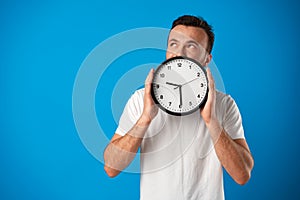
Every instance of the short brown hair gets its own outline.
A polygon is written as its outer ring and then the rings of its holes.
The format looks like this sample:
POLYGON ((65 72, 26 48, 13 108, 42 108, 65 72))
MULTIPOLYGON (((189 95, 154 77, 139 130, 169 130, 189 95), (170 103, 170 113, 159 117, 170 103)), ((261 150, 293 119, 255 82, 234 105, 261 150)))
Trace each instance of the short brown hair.
POLYGON ((172 28, 171 28, 172 30, 175 26, 180 25, 190 26, 202 28, 206 33, 208 37, 208 41, 207 50, 209 53, 210 54, 212 50, 214 42, 214 35, 212 26, 207 23, 202 17, 197 17, 189 15, 184 15, 180 17, 173 21, 172 28))

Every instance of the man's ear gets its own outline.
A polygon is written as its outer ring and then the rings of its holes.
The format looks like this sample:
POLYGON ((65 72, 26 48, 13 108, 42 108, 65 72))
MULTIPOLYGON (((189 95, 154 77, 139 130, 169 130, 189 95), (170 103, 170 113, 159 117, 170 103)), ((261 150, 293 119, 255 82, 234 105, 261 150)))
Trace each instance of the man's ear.
POLYGON ((208 54, 205 59, 204 65, 205 67, 208 66, 208 65, 210 62, 212 58, 212 55, 210 54, 208 54))

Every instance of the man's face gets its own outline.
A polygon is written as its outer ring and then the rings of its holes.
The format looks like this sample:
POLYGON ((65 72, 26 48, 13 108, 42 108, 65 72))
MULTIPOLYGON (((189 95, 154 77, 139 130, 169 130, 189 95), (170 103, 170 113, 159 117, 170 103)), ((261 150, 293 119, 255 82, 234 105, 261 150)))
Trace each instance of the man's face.
POLYGON ((166 58, 167 59, 177 56, 184 56, 197 60, 201 65, 206 66, 209 62, 211 59, 211 55, 206 51, 208 42, 208 37, 204 30, 201 28, 189 26, 180 25, 176 25, 170 32, 168 40, 168 45, 167 49, 166 58))

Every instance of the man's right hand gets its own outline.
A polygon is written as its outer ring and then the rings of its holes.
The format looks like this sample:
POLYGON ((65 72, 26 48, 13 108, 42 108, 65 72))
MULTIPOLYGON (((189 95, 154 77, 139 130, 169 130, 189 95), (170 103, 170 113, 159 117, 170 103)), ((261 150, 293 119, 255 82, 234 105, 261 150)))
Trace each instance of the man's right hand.
POLYGON ((154 74, 154 69, 151 69, 145 81, 145 88, 144 99, 144 103, 143 112, 139 120, 138 119, 138 124, 142 126, 148 126, 158 113, 158 108, 154 102, 151 95, 151 86, 154 74))

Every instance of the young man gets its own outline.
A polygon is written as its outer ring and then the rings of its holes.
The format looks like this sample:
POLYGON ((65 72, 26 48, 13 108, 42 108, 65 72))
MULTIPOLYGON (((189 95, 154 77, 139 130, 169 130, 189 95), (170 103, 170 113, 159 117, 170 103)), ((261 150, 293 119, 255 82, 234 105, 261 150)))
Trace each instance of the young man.
MULTIPOLYGON (((145 82, 145 89, 141 89, 135 92, 129 100, 122 114, 119 125, 114 136, 104 152, 105 168, 106 173, 111 177, 118 175, 131 162, 139 148, 141 148, 141 168, 140 199, 145 200, 168 199, 172 200, 177 199, 211 199, 220 200, 224 198, 222 166, 237 183, 242 185, 249 181, 254 162, 245 138, 240 114, 237 106, 231 97, 215 90, 214 80, 208 67, 209 92, 207 102, 202 109, 187 116, 180 117, 169 115, 156 107, 151 96, 151 86, 154 70, 150 71, 145 82)), ((180 17, 174 21, 168 39, 167 59, 177 56, 185 56, 195 59, 204 66, 208 65, 212 57, 211 53, 214 41, 214 35, 210 25, 201 18, 186 15, 180 17)))

